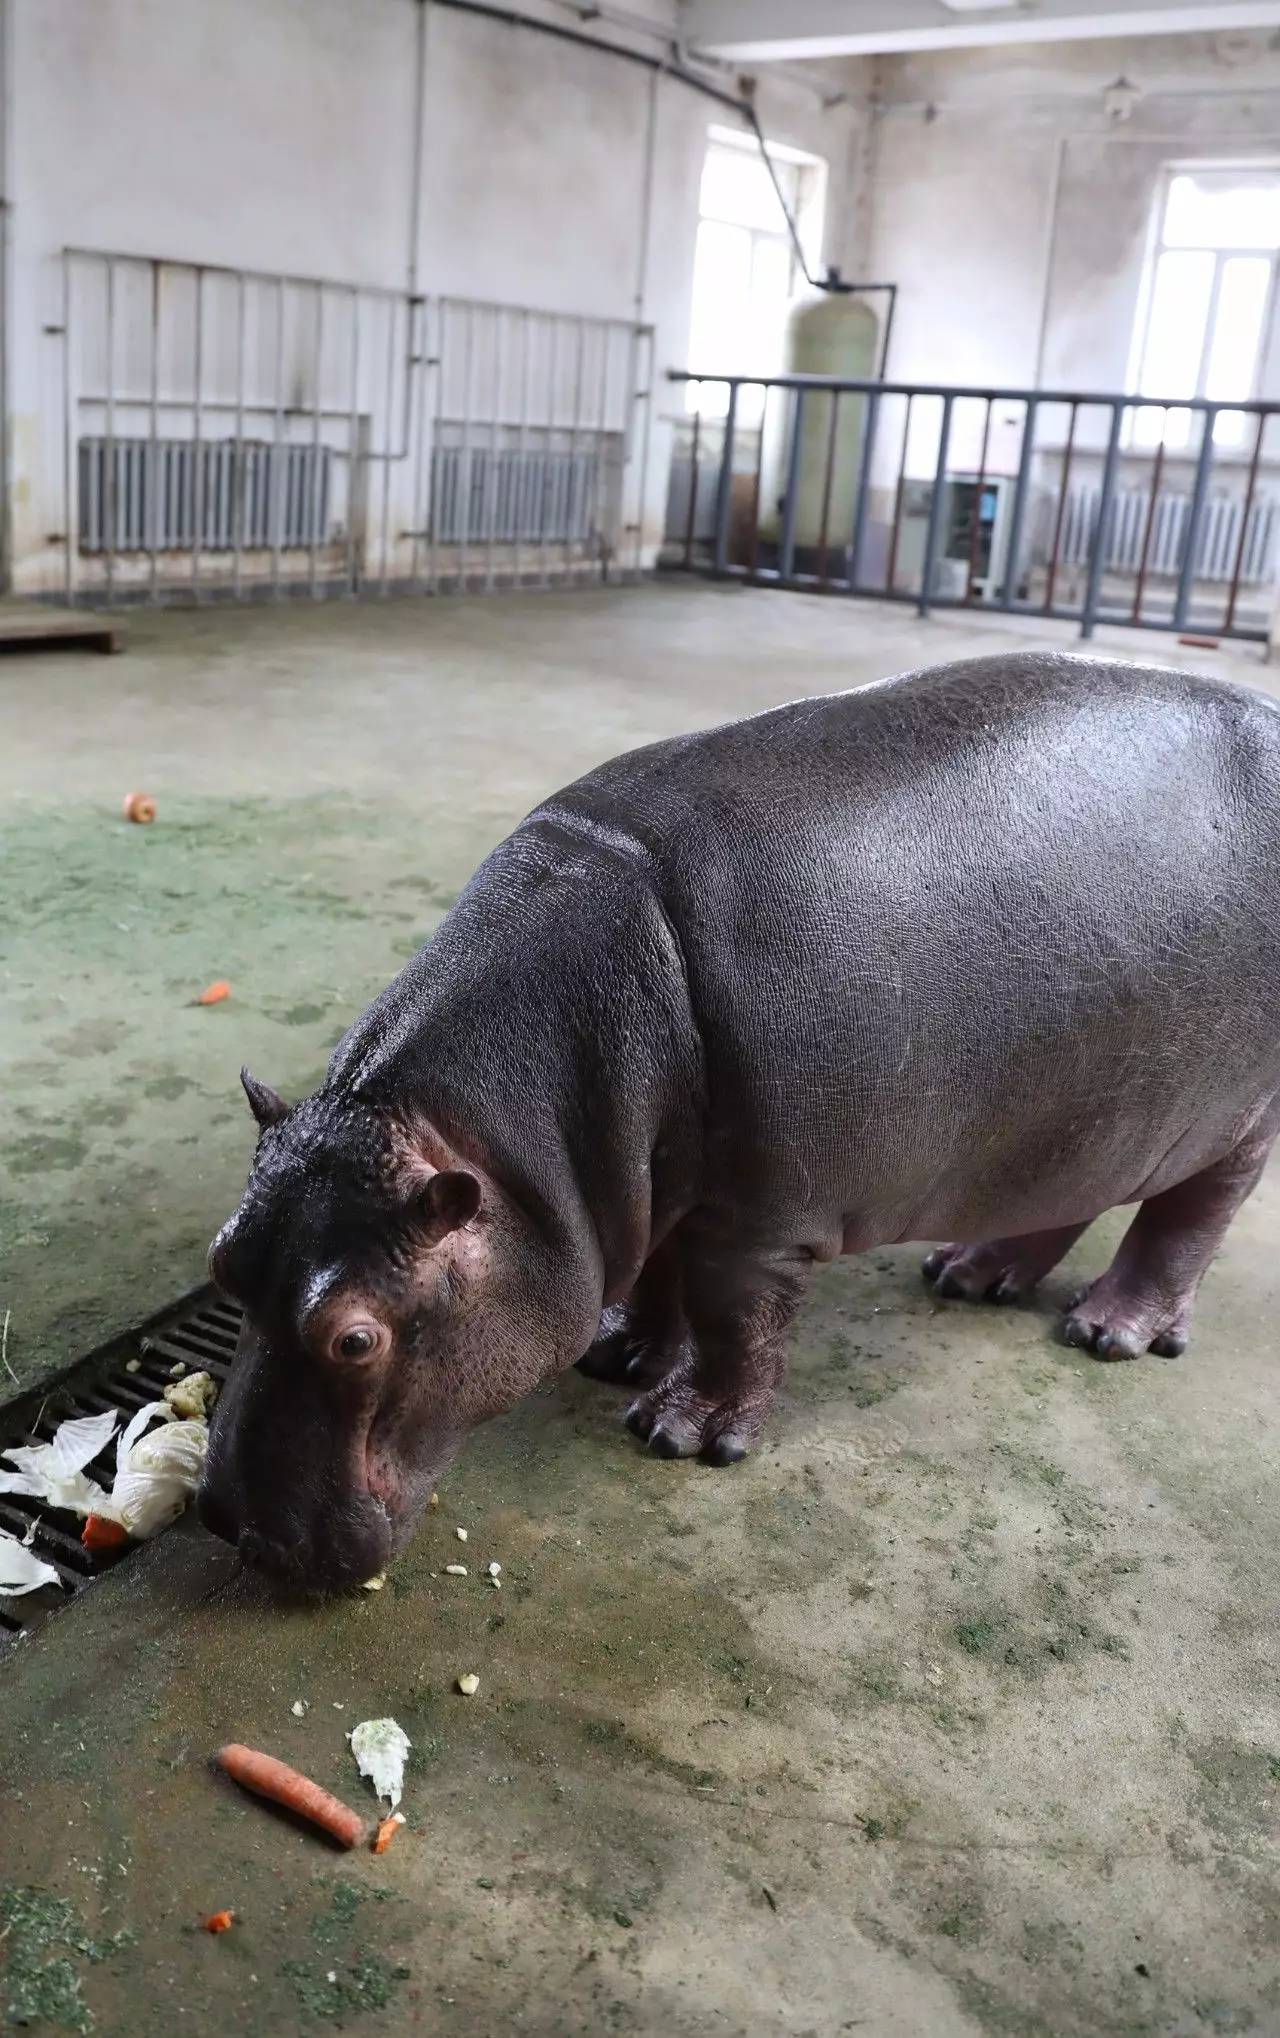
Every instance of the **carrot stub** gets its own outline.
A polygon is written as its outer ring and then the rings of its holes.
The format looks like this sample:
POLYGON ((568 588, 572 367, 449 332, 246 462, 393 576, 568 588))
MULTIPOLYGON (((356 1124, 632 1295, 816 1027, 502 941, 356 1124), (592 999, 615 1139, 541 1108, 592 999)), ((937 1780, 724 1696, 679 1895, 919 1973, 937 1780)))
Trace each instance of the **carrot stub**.
POLYGON ((92 1555, 104 1554, 117 1550, 128 1541, 128 1533, 122 1523, 90 1513, 85 1520, 81 1536, 82 1546, 92 1555))
POLYGON ((241 1785, 311 1821, 347 1849, 357 1845, 367 1829, 363 1818, 307 1777, 276 1758, 239 1744, 230 1744, 220 1749, 215 1759, 218 1766, 241 1785))
POLYGON ((226 1000, 231 994, 231 985, 226 980, 217 980, 210 984, 200 993, 195 1002, 201 1006, 209 1006, 226 1000))
POLYGON ((372 1852, 379 1855, 387 1851, 405 1820, 403 1814, 393 1813, 379 1822, 372 1844, 372 1852))
POLYGON ((224 1909, 209 1916, 204 1922, 204 1929, 211 1934, 220 1934, 230 1929, 234 1921, 235 1913, 229 1909, 224 1909))

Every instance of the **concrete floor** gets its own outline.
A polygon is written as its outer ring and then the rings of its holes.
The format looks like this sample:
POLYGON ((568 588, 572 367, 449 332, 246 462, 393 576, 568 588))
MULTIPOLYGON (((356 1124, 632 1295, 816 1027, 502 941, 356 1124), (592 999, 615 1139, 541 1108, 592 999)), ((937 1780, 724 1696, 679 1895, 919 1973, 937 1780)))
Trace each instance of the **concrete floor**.
MULTIPOLYGON (((277 1608, 192 1524, 140 1552, 0 1667, 0 2022, 43 2008, 46 2026, 141 2034, 361 2028, 439 2033, 572 2033, 1167 2034, 1280 2030, 1280 1706, 1275 1255, 1280 1178, 1273 1168, 1205 1284, 1199 1340, 1185 1360, 1108 1368, 1052 1342, 1051 1303, 1003 1314, 933 1303, 907 1249, 837 1266, 816 1281, 765 1452, 727 1474, 648 1460, 620 1428, 618 1398, 574 1375, 476 1438, 386 1592, 310 1612, 277 1608), (414 1738, 409 1832, 388 1856, 337 1859, 209 1775, 206 1756, 228 1737, 282 1751, 359 1802, 343 1729, 391 1712, 414 1738), (505 1567, 503 1594, 442 1575, 456 1522, 505 1567), (211 1940, 198 1920, 227 1904, 238 1926, 211 1940), (472 1702, 451 1691, 466 1669, 482 1677, 472 1702)), ((200 1279, 204 1243, 239 1191, 252 1138, 234 1074, 242 1058, 290 1095, 316 1080, 329 1042, 429 929, 487 846, 544 791, 618 748, 783 699, 1010 642, 1010 630, 977 618, 920 627, 901 610, 679 584, 607 594, 139 618, 125 658, 25 657, 2 665, 5 888, 0 1310, 10 1309, 9 1364, 27 1382, 200 1279), (127 828, 117 806, 135 785, 159 798, 154 828, 127 828), (234 995, 207 1011, 190 1002, 216 976, 234 995)), ((1130 637, 1122 649, 1266 680, 1260 665, 1130 637)), ((1083 1242, 1073 1265, 1100 1269, 1119 1229, 1112 1219, 1083 1242)))

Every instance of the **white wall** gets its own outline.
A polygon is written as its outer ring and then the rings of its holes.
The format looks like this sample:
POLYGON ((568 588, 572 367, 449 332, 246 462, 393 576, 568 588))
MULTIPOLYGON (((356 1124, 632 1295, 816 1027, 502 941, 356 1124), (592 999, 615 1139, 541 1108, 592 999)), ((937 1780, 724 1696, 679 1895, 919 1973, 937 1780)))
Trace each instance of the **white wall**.
MULTIPOLYGON (((22 0, 11 0, 11 415, 16 583, 52 587, 61 580, 61 549, 48 543, 62 523, 62 338, 61 251, 67 244, 405 288, 410 266, 416 17, 412 0, 22 0)), ((419 288, 604 316, 655 321, 659 370, 684 358, 700 176, 707 126, 732 116, 674 80, 659 81, 647 260, 640 275, 650 74, 641 67, 509 26, 434 7, 428 17, 417 264, 419 288)), ((868 123, 855 98, 826 108, 817 92, 777 77, 762 82, 758 109, 770 135, 826 157, 832 169, 827 257, 849 263, 857 214, 844 202, 868 123)), ((664 444, 657 435, 648 522, 661 524, 664 444)), ((674 31, 676 0, 646 0, 651 18, 674 31)), ((527 0, 526 10, 563 25, 568 17, 548 0, 527 0)), ((660 414, 679 413, 679 393, 659 383, 660 414)))

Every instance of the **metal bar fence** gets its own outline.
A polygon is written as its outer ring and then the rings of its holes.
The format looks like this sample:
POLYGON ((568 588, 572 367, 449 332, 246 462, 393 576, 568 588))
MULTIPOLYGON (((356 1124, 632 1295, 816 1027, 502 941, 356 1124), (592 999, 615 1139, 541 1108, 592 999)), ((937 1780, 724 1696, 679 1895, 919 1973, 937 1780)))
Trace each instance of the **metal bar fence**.
MULTIPOLYGON (((62 510, 52 542, 60 598, 71 604, 179 603, 586 585, 635 578, 652 566, 661 538, 661 507, 650 500, 653 328, 632 321, 471 299, 412 297, 399 290, 320 277, 224 267, 78 247, 63 251, 63 325, 49 330, 62 348, 62 510)), ((52 575, 39 561, 19 590, 45 595, 52 575)))
POLYGON ((911 602, 919 611, 986 608, 1077 623, 1086 639, 1102 624, 1267 642, 1280 574, 1280 435, 1266 437, 1280 403, 1162 399, 1128 394, 993 388, 787 375, 769 377, 672 371, 668 379, 686 390, 688 448, 677 443, 672 467, 665 565, 806 591, 911 602), (806 430, 806 412, 824 427, 806 430))

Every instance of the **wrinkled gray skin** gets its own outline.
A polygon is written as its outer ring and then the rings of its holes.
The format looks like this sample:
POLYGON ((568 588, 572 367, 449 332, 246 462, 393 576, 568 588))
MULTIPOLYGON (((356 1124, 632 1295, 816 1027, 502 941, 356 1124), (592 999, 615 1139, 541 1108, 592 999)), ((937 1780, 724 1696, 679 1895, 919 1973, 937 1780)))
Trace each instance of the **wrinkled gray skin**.
POLYGON ((201 1506, 207 1523, 280 1572, 322 1588, 364 1579, 404 1543, 440 1469, 468 1429, 570 1364, 644 1386, 627 1419, 658 1453, 732 1462, 755 1441, 782 1372, 787 1327, 812 1263, 900 1240, 950 1238, 925 1264, 943 1295, 1012 1297, 1041 1279, 1094 1217, 1118 1204, 1141 1206, 1113 1266, 1073 1307, 1064 1334, 1110 1358, 1182 1350, 1198 1280, 1262 1166, 1280 1119, 1280 713, 1256 694, 1165 670, 1011 652, 814 700, 616 759, 548 801, 492 853, 437 933, 337 1047, 323 1089, 294 1109, 247 1078, 262 1133, 245 1200, 213 1245, 212 1271, 248 1311, 241 1351, 216 1418, 201 1506))

